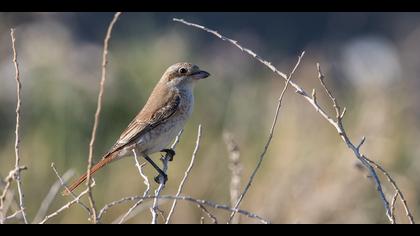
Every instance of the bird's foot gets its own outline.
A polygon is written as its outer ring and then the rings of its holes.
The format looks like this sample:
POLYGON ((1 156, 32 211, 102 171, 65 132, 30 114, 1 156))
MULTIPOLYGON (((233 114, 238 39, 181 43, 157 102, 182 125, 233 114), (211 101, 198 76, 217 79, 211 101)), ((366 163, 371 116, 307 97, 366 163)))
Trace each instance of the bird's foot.
POLYGON ((175 152, 173 149, 163 149, 159 152, 165 152, 167 156, 168 154, 169 158, 169 161, 173 161, 173 157, 174 157, 176 153, 175 152))
POLYGON ((163 173, 160 173, 159 175, 154 178, 155 182, 158 184, 166 184, 166 183, 168 179, 167 175, 163 173), (163 183, 161 183, 161 180, 163 180, 163 183))

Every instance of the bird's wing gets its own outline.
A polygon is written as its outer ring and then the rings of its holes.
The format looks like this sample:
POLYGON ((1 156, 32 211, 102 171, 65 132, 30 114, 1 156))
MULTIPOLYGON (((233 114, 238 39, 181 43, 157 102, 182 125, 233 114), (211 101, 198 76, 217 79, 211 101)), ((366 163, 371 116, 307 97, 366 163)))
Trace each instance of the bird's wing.
POLYGON ((126 146, 132 144, 142 135, 153 129, 164 122, 169 118, 177 111, 180 104, 181 98, 179 94, 172 93, 174 94, 167 94, 171 96, 164 96, 164 98, 157 101, 158 104, 153 104, 152 105, 153 101, 150 102, 148 101, 143 109, 136 117, 128 126, 122 134, 116 143, 109 152, 110 153, 120 150, 126 146), (147 109, 151 107, 155 107, 157 109, 147 109))

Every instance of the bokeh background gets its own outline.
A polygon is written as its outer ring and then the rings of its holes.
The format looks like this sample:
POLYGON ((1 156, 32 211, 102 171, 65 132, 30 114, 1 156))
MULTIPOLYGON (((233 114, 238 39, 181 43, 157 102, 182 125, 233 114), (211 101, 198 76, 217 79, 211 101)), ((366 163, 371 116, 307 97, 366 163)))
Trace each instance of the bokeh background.
MULTIPOLYGON (((420 126, 419 80, 420 66, 420 14, 414 13, 124 13, 115 26, 110 45, 110 58, 102 111, 94 154, 96 161, 111 146, 145 102, 157 80, 168 66, 178 61, 189 61, 212 73, 212 78, 201 82, 195 89, 196 100, 195 109, 178 146, 175 161, 170 164, 169 181, 163 194, 174 194, 190 160, 199 123, 203 125, 202 139, 196 162, 183 192, 196 198, 229 204, 230 172, 228 154, 223 134, 230 131, 240 148, 242 169, 242 188, 251 173, 265 144, 283 82, 266 68, 231 45, 207 33, 172 21, 176 17, 205 25, 237 40, 244 46, 252 49, 287 74, 292 69, 299 54, 305 49, 306 54, 293 80, 310 92, 316 87, 320 102, 332 114, 332 107, 317 81, 316 62, 320 62, 327 79, 341 105, 347 107, 345 126, 352 140, 357 144, 363 135, 368 139, 362 150, 368 157, 379 162, 394 176, 404 193, 415 218, 419 221, 420 191, 420 126)), ((53 161, 61 174, 72 168, 78 176, 86 169, 89 142, 99 84, 103 37, 114 13, 0 13, 0 178, 4 178, 14 166, 15 86, 9 28, 16 27, 16 42, 23 86, 23 100, 21 124, 21 163, 29 167, 23 174, 23 185, 29 218, 33 219, 42 201, 56 178, 50 166, 53 161)), ((241 207, 265 217, 276 223, 387 223, 382 203, 368 174, 357 167, 355 158, 340 139, 337 133, 306 101, 289 89, 286 94, 273 140, 260 170, 241 207)), ((94 194, 98 207, 125 196, 142 194, 145 187, 132 158, 127 158, 97 172, 94 194)), ((179 202, 173 219, 173 223, 199 223, 202 212, 194 204, 179 202)), ((89 223, 86 213, 77 205, 52 219, 50 223, 89 223)), ((146 202, 128 223, 150 223, 150 202, 146 202)), ((110 224, 132 205, 128 203, 111 209, 102 220, 110 224)), ((57 196, 48 212, 54 211, 71 198, 57 196)), ((397 204, 397 221, 407 223, 401 206, 397 204)), ((213 211, 220 221, 227 219, 228 212, 213 211)), ((383 178, 386 195, 391 198, 394 192, 383 178)), ((145 170, 151 181, 155 173, 148 165, 145 170)), ((167 212, 171 202, 163 200, 162 209, 167 212)), ((254 219, 241 218, 242 223, 257 223, 254 219)))

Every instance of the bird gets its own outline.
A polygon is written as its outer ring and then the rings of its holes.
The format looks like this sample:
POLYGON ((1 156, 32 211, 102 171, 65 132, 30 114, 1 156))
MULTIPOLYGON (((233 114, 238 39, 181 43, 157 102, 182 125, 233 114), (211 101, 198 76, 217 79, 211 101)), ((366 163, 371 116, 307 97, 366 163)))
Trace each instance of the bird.
MULTIPOLYGON (((200 69, 197 65, 186 62, 180 62, 169 66, 155 86, 144 106, 122 133, 110 150, 103 156, 101 160, 90 169, 90 174, 92 175, 110 163, 130 155, 134 151, 136 155, 140 155, 156 169, 159 175, 155 177, 155 182, 160 183, 161 178, 166 184, 168 177, 148 155, 159 152, 164 152, 170 155, 170 161, 175 154, 174 150, 167 148, 171 142, 184 127, 193 110, 194 102, 193 90, 197 81, 204 79, 211 75, 207 72, 200 69)), ((63 195, 68 195, 87 179, 87 173, 85 173, 70 185, 63 193, 63 195)))

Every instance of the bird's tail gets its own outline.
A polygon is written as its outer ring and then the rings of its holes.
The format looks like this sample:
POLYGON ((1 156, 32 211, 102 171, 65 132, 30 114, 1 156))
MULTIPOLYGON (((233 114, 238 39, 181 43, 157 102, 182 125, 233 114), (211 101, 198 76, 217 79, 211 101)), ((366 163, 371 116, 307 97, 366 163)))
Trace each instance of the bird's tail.
MULTIPOLYGON (((97 171, 106 165, 113 161, 117 154, 117 152, 111 152, 104 156, 101 161, 94 165, 90 170, 91 177, 96 171, 97 171)), ((62 195, 65 196, 69 195, 69 194, 87 179, 87 173, 85 173, 77 180, 73 182, 70 186, 63 191, 62 195)))

